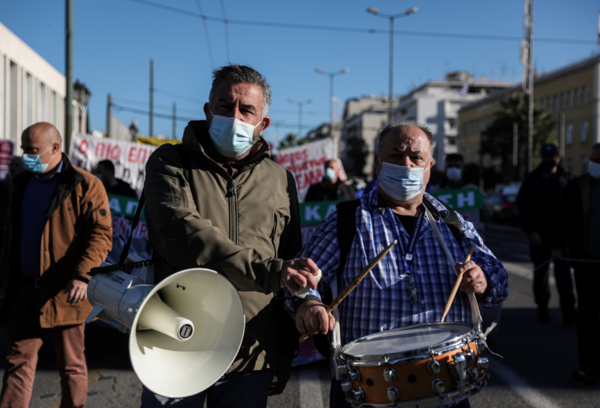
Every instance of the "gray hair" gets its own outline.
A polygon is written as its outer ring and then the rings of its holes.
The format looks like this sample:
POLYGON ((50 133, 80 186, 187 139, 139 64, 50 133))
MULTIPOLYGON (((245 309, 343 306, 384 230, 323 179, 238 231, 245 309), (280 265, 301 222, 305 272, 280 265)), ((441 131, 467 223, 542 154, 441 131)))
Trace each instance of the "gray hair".
POLYGON ((378 137, 378 142, 376 148, 376 154, 380 154, 381 146, 385 138, 394 131, 401 131, 406 128, 410 126, 414 126, 418 128, 423 131, 426 135, 431 147, 433 147, 434 141, 433 135, 431 131, 427 126, 418 124, 414 121, 410 120, 405 120, 403 121, 389 124, 381 131, 378 137))
POLYGON ((270 87, 265 78, 256 70, 249 66, 233 64, 228 64, 230 65, 223 66, 213 71, 213 80, 209 96, 209 103, 212 102, 215 90, 221 82, 225 81, 231 84, 247 83, 260 86, 263 92, 263 100, 261 105, 262 115, 263 117, 267 115, 271 102, 271 94, 270 87))

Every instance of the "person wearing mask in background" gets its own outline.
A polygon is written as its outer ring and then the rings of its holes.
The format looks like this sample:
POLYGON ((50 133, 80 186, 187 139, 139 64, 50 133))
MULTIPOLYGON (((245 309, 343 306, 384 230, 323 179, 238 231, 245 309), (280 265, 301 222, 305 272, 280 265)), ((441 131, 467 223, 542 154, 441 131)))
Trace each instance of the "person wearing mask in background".
POLYGON ((88 379, 84 348, 84 323, 92 308, 87 299, 88 272, 102 263, 112 245, 112 222, 107 195, 100 181, 90 173, 71 164, 66 154, 60 152, 62 139, 57 129, 50 123, 41 122, 28 127, 22 134, 23 163, 28 171, 14 177, 0 261, 1 317, 6 326, 8 341, 7 359, 0 402, 0 408, 27 407, 31 398, 39 349, 50 333, 57 356, 57 366, 61 381, 61 408, 84 406, 87 395, 88 379))
POLYGON ((12 179, 25 170, 22 158, 18 156, 13 156, 10 162, 8 172, 5 179, 0 182, 0 248, 2 244, 2 233, 4 225, 6 215, 9 203, 9 197, 12 187, 12 179))
MULTIPOLYGON (((522 226, 529 239, 530 247, 530 256, 535 268, 533 287, 535 301, 538 307, 537 317, 539 321, 546 322, 550 321, 548 305, 550 297, 549 276, 549 265, 541 266, 551 258, 552 245, 551 238, 554 228, 552 221, 557 215, 558 205, 568 183, 572 180, 572 176, 559 164, 560 158, 557 146, 553 144, 544 144, 541 149, 541 164, 530 173, 526 175, 519 192, 517 202, 522 226)), ((556 284, 560 298, 560 307, 563 314, 563 325, 572 326, 576 321, 575 299, 569 264, 565 261, 557 259, 553 261, 556 284)), ((568 257, 566 246, 563 250, 563 256, 568 257)))
POLYGON ((262 75, 249 66, 231 64, 215 70, 208 103, 203 106, 207 121, 191 121, 185 129, 181 145, 163 145, 153 152, 147 163, 144 193, 146 200, 145 215, 148 226, 148 234, 156 250, 167 261, 156 266, 155 277, 158 281, 180 270, 195 267, 206 267, 225 275, 238 290, 244 306, 246 321, 244 336, 240 350, 228 372, 216 383, 201 393, 179 400, 155 394, 144 386, 142 394, 142 407, 203 407, 205 402, 209 408, 220 407, 265 408, 269 396, 282 393, 291 374, 291 364, 298 350, 298 334, 290 317, 283 309, 282 300, 273 296, 286 286, 293 292, 307 285, 316 289, 317 267, 311 260, 292 259, 301 248, 301 233, 296 185, 292 174, 269 158, 271 154, 268 144, 261 135, 271 122, 268 113, 271 100, 270 87, 262 75))
POLYGON ((111 160, 102 160, 97 165, 93 172, 102 182, 104 184, 107 194, 125 196, 125 197, 138 198, 136 192, 131 188, 130 184, 120 179, 115 178, 115 167, 111 160))
POLYGON ((311 185, 309 188, 304 201, 307 202, 316 201, 343 200, 355 198, 355 192, 352 186, 348 185, 339 179, 340 166, 336 159, 329 159, 324 163, 325 173, 321 182, 311 185))
POLYGON ((592 146, 592 152, 588 165, 589 173, 576 178, 568 184, 563 195, 555 217, 552 223, 554 229, 552 258, 556 260, 565 255, 562 250, 568 238, 570 257, 581 260, 570 262, 575 270, 575 279, 578 302, 577 328, 579 368, 572 372, 572 378, 584 382, 595 384, 600 381, 600 328, 599 324, 600 310, 600 303, 597 298, 600 281, 600 142, 592 146))

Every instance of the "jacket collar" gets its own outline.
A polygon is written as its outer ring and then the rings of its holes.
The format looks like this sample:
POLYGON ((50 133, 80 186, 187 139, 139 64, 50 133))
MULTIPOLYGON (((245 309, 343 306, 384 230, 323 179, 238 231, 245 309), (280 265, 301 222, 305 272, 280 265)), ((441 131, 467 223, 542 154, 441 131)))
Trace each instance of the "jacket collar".
MULTIPOLYGON (((445 218, 449 215, 449 211, 436 199, 426 192, 423 197, 423 201, 421 205, 424 205, 432 214, 435 219, 439 221, 440 217, 445 218)), ((369 193, 367 200, 371 207, 375 208, 382 214, 389 206, 382 196, 379 193, 377 188, 369 193)))

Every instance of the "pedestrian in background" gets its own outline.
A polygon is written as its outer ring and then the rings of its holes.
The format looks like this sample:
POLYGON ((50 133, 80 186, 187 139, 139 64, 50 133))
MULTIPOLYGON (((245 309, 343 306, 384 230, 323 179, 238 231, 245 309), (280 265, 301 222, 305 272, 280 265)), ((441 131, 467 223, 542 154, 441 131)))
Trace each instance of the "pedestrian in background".
POLYGON ((12 188, 12 179, 19 174, 26 170, 25 169, 22 158, 18 156, 13 156, 10 162, 8 172, 4 180, 0 181, 0 249, 2 244, 2 233, 5 221, 6 212, 8 208, 10 192, 12 188))
POLYGON ((42 122, 27 128, 22 135, 23 162, 28 171, 15 177, 7 214, 0 266, 1 308, 0 315, 7 326, 8 350, 0 403, 1 408, 27 407, 31 397, 39 351, 49 331, 52 337, 57 356, 57 365, 61 380, 61 408, 84 406, 87 395, 87 370, 84 352, 84 323, 92 308, 87 299, 88 272, 103 262, 112 245, 112 222, 106 193, 99 180, 90 173, 72 165, 65 154, 61 153, 61 136, 53 125, 42 122))
POLYGON ((600 328, 599 324, 600 310, 600 303, 597 298, 600 285, 600 143, 596 143, 592 148, 592 152, 588 166, 589 172, 575 179, 568 184, 562 198, 553 224, 555 229, 553 259, 557 259, 565 255, 562 250, 568 237, 568 241, 571 257, 580 261, 572 261, 575 272, 575 279, 578 301, 577 335, 578 343, 579 368, 572 372, 572 378, 589 383, 597 383, 600 379, 600 328))
MULTIPOLYGON (((533 287, 535 301, 538 307, 538 320, 545 322, 550 322, 548 306, 550 297, 549 278, 549 266, 547 262, 551 257, 552 245, 551 240, 552 232, 555 227, 552 222, 556 217, 558 205, 568 183, 572 180, 572 176, 559 164, 560 158, 557 146, 553 144, 544 144, 541 149, 542 162, 534 171, 526 175, 518 195, 517 202, 523 228, 529 238, 530 246, 530 256, 535 268, 533 287)), ((558 259, 553 262, 556 284, 560 298, 560 305, 563 316, 563 324, 568 327, 576 322, 575 299, 572 281, 568 262, 558 259)), ((566 246, 563 250, 563 255, 568 256, 566 246)))
POLYGON ((136 192, 132 189, 130 184, 120 179, 115 178, 115 168, 113 162, 109 160, 101 160, 96 166, 96 167, 92 173, 101 180, 105 187, 107 194, 119 195, 127 197, 138 198, 136 192))
POLYGON ((325 173, 321 182, 310 186, 304 201, 306 202, 317 201, 340 200, 352 199, 355 198, 355 192, 353 187, 340 180, 339 174, 340 172, 340 167, 338 161, 335 159, 328 159, 324 165, 325 173))

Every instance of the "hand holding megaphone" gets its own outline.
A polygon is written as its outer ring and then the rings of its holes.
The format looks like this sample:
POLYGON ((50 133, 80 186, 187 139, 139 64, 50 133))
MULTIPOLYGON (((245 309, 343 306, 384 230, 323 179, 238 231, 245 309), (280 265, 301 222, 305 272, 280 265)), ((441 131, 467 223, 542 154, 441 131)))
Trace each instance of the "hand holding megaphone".
POLYGON ((294 293, 304 288, 316 289, 320 278, 318 278, 320 271, 315 262, 308 258, 302 258, 298 259, 294 259, 283 262, 281 273, 280 288, 286 288, 294 293))

